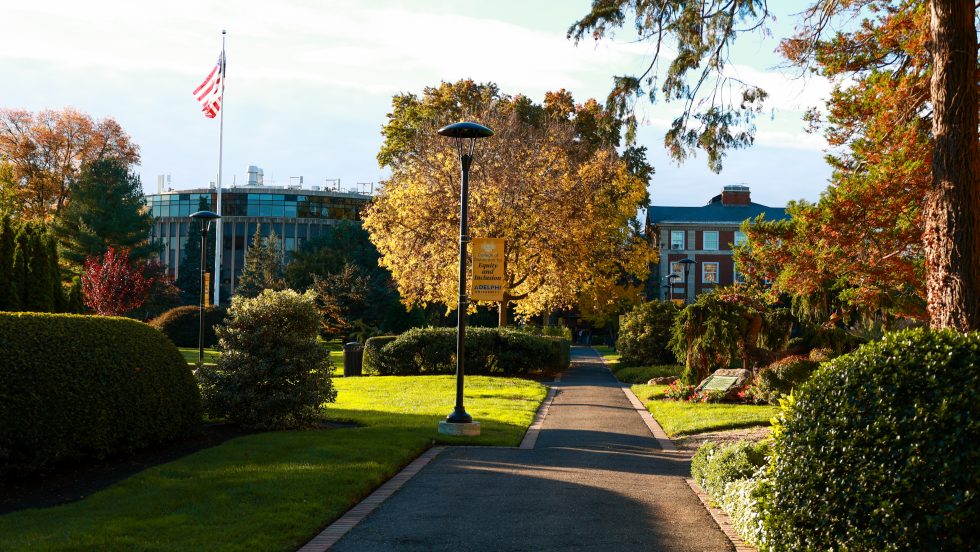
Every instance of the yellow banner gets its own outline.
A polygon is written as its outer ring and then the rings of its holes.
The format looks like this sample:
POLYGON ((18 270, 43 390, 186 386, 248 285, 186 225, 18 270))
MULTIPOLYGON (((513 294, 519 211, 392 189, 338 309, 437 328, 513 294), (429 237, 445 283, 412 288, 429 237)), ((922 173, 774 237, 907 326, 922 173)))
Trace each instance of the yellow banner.
POLYGON ((504 293, 505 261, 505 240, 494 238, 473 238, 472 243, 472 254, 473 264, 470 299, 477 301, 502 301, 504 293))
POLYGON ((210 289, 211 276, 210 272, 205 272, 204 277, 204 290, 206 290, 204 294, 204 306, 209 308, 212 304, 210 289))

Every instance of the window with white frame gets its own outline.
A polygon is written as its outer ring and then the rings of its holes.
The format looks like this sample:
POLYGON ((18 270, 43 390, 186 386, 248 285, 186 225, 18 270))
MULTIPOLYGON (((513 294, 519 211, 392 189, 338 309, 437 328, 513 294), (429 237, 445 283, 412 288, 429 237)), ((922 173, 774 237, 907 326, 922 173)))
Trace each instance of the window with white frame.
POLYGON ((674 250, 678 250, 685 249, 684 243, 685 241, 685 231, 681 230, 672 230, 670 233, 670 249, 674 250))
POLYGON ((683 264, 679 262, 671 262, 670 265, 670 273, 679 277, 673 280, 678 283, 683 282, 684 271, 683 268, 683 264))
POLYGON ((747 240, 746 234, 740 231, 734 231, 734 245, 739 246, 743 245, 747 240))
POLYGON ((702 265, 702 284, 718 284, 719 280, 719 262, 704 262, 702 265))
POLYGON ((736 268, 732 269, 734 270, 734 282, 737 283, 742 284, 746 283, 745 275, 739 271, 736 266, 736 268))
POLYGON ((719 235, 718 231, 703 231, 703 250, 719 250, 719 235))

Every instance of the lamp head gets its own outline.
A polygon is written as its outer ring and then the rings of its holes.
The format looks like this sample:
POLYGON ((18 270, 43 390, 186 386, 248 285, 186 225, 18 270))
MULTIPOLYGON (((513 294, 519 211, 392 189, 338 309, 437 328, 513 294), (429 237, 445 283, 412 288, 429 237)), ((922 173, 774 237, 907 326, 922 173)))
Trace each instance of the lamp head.
POLYGON ((455 139, 458 152, 461 158, 467 155, 472 158, 475 142, 479 138, 491 137, 495 133, 492 129, 473 122, 459 122, 453 124, 447 125, 437 130, 438 134, 444 136, 455 139), (464 140, 469 140, 468 148, 468 152, 464 155, 464 140))
POLYGON ((195 219, 200 225, 202 231, 207 232, 210 228, 211 222, 216 219, 220 218, 221 216, 214 212, 207 210, 201 210, 203 211, 198 211, 190 215, 190 218, 195 219))

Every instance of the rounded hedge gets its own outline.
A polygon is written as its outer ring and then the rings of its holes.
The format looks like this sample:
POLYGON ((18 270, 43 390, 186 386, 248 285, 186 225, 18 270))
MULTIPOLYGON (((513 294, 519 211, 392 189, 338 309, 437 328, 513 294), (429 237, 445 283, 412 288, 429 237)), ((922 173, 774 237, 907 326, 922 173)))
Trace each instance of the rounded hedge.
POLYGON ((398 336, 377 336, 366 339, 364 346, 362 361, 362 373, 367 374, 378 374, 386 371, 379 366, 385 360, 380 350, 386 345, 397 339, 398 336))
MULTIPOLYGON (((164 333, 177 347, 198 347, 199 329, 199 306, 182 306, 168 310, 149 322, 150 325, 164 333)), ((207 307, 204 312, 205 316, 204 324, 203 343, 204 347, 214 347, 217 342, 214 326, 223 325, 227 310, 222 307, 207 307)))
POLYGON ((980 446, 980 333, 962 334, 951 331, 912 330, 894 333, 824 365, 785 405, 775 427, 774 457, 769 467, 770 492, 763 503, 768 533, 773 550, 980 550, 980 534, 973 525, 980 514, 980 446))
POLYGON ((616 343, 616 350, 621 353, 620 364, 624 366, 656 365, 673 364, 677 360, 673 351, 669 346, 673 325, 679 310, 675 303, 664 301, 651 301, 637 306, 624 316, 616 343))
POLYGON ((821 363, 804 356, 790 356, 772 363, 761 370, 752 383, 749 393, 758 400, 773 405, 778 404, 778 400, 808 380, 817 369, 821 363))
POLYGON ((202 417, 201 399, 194 376, 179 351, 164 335, 145 324, 128 318, 34 313, 0 313, 0 472, 11 474, 40 470, 62 461, 101 457, 154 445, 187 435, 199 427, 202 417))

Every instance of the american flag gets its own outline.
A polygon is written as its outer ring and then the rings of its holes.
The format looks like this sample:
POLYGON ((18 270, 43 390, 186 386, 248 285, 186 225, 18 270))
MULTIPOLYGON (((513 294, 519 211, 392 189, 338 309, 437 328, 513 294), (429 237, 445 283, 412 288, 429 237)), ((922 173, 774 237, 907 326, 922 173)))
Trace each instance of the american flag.
POLYGON ((215 66, 201 84, 194 90, 193 94, 202 105, 202 111, 207 118, 214 118, 220 110, 223 90, 223 82, 225 74, 225 66, 224 51, 219 56, 215 66))

